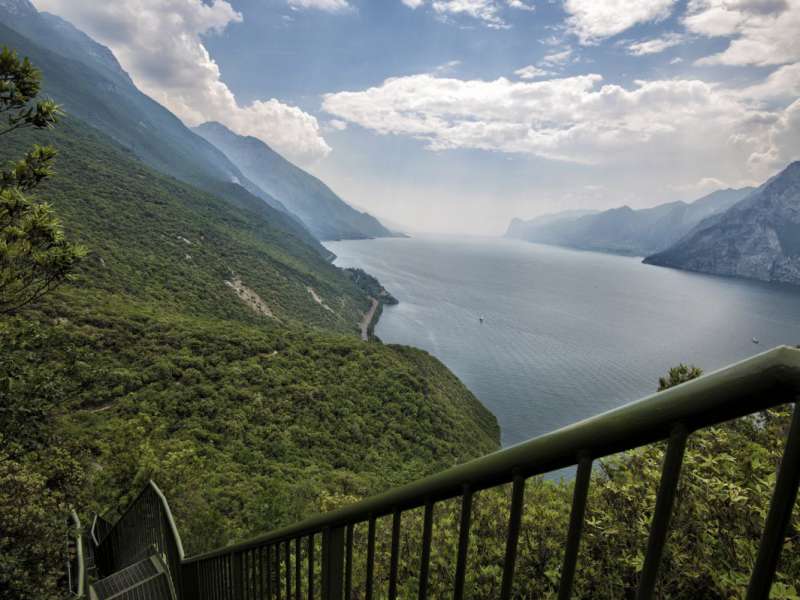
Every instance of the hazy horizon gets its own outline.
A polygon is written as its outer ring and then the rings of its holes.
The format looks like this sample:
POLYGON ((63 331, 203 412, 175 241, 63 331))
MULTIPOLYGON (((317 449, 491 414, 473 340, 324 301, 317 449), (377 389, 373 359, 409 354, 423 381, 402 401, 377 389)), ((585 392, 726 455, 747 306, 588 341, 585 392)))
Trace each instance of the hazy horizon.
POLYGON ((120 0, 114 3, 77 3, 71 0, 32 0, 38 9, 59 15, 110 48, 139 87, 191 126, 217 119, 239 134, 256 136, 330 185, 343 199, 377 216, 415 231, 500 235, 512 217, 528 218, 567 209, 643 208, 675 200, 691 201, 717 189, 759 184, 800 155, 800 0, 641 0, 625 3, 608 0, 208 0, 120 0))

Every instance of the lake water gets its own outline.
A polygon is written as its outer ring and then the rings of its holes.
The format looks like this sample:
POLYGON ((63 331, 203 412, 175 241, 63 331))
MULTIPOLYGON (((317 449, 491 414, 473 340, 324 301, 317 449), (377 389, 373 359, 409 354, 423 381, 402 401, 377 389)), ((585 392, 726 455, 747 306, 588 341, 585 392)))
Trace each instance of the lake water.
POLYGON ((709 371, 781 344, 800 344, 800 289, 701 275, 640 264, 640 259, 577 251, 500 239, 423 237, 419 238, 337 242, 325 244, 338 255, 337 266, 358 266, 376 276, 401 304, 385 308, 375 333, 385 342, 422 347, 443 361, 499 419, 503 445, 512 445, 653 393, 659 376, 680 362, 694 363, 709 371))

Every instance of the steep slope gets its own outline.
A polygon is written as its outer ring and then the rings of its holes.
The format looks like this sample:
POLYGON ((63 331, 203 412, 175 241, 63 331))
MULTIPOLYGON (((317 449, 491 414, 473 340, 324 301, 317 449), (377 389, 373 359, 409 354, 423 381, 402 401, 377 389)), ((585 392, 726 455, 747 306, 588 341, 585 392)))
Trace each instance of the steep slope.
POLYGON ((261 141, 253 137, 239 136, 219 123, 211 122, 203 124, 193 130, 226 154, 241 170, 245 175, 267 192, 282 202, 292 213, 296 214, 317 238, 322 240, 355 239, 393 236, 392 232, 387 229, 376 219, 367 213, 359 211, 348 205, 320 180, 294 165, 261 141))
POLYGON ((636 255, 647 255, 667 247, 685 235, 704 218, 723 212, 751 192, 753 188, 743 188, 736 190, 730 189, 717 191, 691 203, 677 202, 660 205, 647 209, 634 210, 627 206, 596 213, 582 214, 577 210, 528 221, 513 220, 505 236, 528 241, 586 249, 636 255))
POLYGON ((263 320, 236 295, 237 281, 258 296, 280 322, 301 322, 356 334, 358 321, 370 305, 364 293, 352 282, 347 274, 329 263, 307 243, 304 235, 294 235, 273 219, 276 211, 257 199, 252 206, 237 207, 225 202, 223 194, 213 195, 163 175, 139 162, 132 154, 75 118, 67 118, 52 131, 27 132, 6 138, 0 150, 0 163, 21 155, 33 142, 53 144, 60 152, 56 165, 57 177, 42 186, 39 195, 55 204, 69 232, 93 250, 80 280, 105 293, 122 294, 131 299, 157 303, 163 310, 180 310, 213 317, 263 320), (309 292, 310 287, 334 310, 325 310, 309 292))
POLYGON ((28 0, 4 0, 0 5, 0 41, 29 58, 44 72, 44 92, 62 104, 68 112, 99 129, 136 154, 142 161, 160 171, 213 192, 225 184, 228 196, 236 196, 246 203, 253 194, 278 210, 287 212, 284 206, 249 180, 220 151, 190 130, 172 113, 137 89, 109 49, 97 43, 63 19, 46 13, 38 13, 28 0))
POLYGON ((646 263, 709 273, 800 285, 800 161, 793 163, 746 198, 721 215, 704 220, 689 234, 669 249, 645 258, 646 263))
POLYGON ((51 415, 52 437, 70 440, 70 454, 83 461, 89 484, 85 491, 99 511, 123 505, 144 479, 154 477, 181 509, 177 516, 194 552, 311 515, 331 495, 369 495, 497 448, 500 434, 495 419, 441 363, 423 351, 360 341, 356 324, 370 305, 366 294, 348 274, 330 264, 302 240, 273 225, 257 211, 271 211, 263 202, 252 210, 232 206, 220 198, 154 171, 96 130, 70 116, 51 132, 27 131, 5 137, 0 152, 2 165, 35 142, 55 144, 59 151, 55 177, 37 189, 38 198, 49 201, 62 218, 69 236, 86 244, 91 250, 75 281, 15 318, 4 318, 0 328, 3 365, 14 364, 16 389, 25 391, 20 410, 28 416, 31 404, 51 415), (49 406, 39 395, 42 380, 55 398, 49 406))

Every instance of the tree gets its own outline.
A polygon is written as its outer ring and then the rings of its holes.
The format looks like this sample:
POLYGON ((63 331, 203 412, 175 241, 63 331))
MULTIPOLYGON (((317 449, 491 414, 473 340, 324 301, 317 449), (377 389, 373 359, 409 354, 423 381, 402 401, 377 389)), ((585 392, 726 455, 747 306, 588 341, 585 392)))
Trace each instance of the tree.
POLYGON ((659 378, 658 392, 663 391, 701 376, 703 372, 701 369, 693 365, 688 365, 681 363, 678 366, 670 368, 667 376, 659 378))
MULTIPOLYGON (((86 254, 85 248, 66 239, 60 222, 48 204, 37 202, 26 195, 52 174, 51 164, 57 153, 52 147, 35 145, 25 156, 7 170, 0 171, 0 314, 12 313, 38 299, 68 279, 77 264, 86 254)), ((0 52, 0 120, 5 121, 0 132, 0 137, 24 128, 46 129, 54 126, 62 112, 52 100, 35 100, 39 93, 41 84, 41 73, 25 58, 20 60, 15 52, 5 47, 0 52)))

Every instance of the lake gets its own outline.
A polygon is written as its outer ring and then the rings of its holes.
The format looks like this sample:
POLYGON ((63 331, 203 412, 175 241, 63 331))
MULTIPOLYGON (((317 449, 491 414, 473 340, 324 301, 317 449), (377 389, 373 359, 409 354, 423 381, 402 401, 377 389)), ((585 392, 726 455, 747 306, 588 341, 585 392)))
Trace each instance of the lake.
POLYGON ((781 344, 800 344, 800 289, 690 273, 641 264, 640 259, 572 250, 501 239, 432 237, 325 243, 338 257, 336 265, 360 267, 378 278, 401 304, 385 308, 375 333, 385 342, 411 345, 427 350, 446 364, 499 419, 503 446, 514 444, 616 407, 654 392, 658 378, 679 362, 693 363, 709 371, 781 344))

